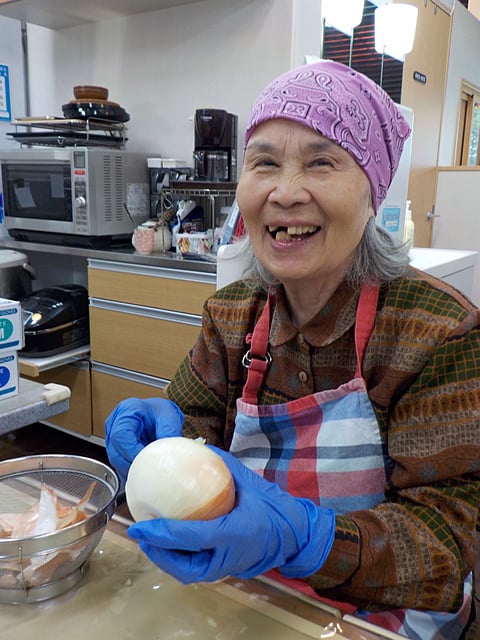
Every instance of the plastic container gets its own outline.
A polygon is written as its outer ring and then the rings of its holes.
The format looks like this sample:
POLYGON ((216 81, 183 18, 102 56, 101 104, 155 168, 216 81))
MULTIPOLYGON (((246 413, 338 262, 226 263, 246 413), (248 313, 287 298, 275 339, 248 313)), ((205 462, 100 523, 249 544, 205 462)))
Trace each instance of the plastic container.
POLYGON ((408 243, 409 247, 414 247, 414 222, 412 218, 411 201, 407 200, 406 207, 405 219, 404 228, 404 242, 408 243))

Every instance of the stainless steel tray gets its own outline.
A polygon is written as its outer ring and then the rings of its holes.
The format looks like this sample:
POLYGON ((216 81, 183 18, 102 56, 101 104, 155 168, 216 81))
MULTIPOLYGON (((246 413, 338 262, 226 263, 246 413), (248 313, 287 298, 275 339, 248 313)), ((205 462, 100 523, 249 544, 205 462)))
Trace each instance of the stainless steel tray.
POLYGON ((108 146, 118 148, 123 147, 126 141, 126 125, 122 123, 93 118, 85 119, 68 119, 51 116, 37 118, 29 117, 17 119, 12 122, 16 128, 14 132, 8 132, 7 135, 21 144, 26 145, 61 146, 108 146), (28 127, 28 131, 19 131, 17 127, 28 127), (39 128, 43 131, 35 131, 39 128))

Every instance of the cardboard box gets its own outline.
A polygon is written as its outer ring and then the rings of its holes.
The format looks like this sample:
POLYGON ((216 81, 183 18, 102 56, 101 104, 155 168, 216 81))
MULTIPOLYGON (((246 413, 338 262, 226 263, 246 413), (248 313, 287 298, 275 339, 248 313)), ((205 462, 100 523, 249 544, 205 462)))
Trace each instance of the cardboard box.
POLYGON ((18 365, 18 357, 16 351, 0 351, 0 400, 12 397, 18 395, 19 382, 18 365))
POLYGON ((21 306, 19 302, 3 298, 0 298, 0 354, 5 350, 19 350, 23 348, 24 344, 24 337, 23 320, 21 306))

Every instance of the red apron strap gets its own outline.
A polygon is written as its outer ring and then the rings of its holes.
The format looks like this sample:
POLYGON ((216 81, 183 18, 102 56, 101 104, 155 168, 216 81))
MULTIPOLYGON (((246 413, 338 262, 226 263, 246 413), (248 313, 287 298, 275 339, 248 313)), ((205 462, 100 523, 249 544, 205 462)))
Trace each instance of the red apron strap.
MULTIPOLYGON (((261 315, 255 326, 251 339, 250 348, 244 356, 242 362, 248 369, 247 379, 243 389, 242 400, 250 404, 257 404, 257 393, 262 383, 267 368, 271 360, 268 350, 268 346, 270 327, 270 315, 272 296, 269 295, 261 315)), ((360 295, 357 310, 355 326, 355 339, 357 363, 355 377, 361 377, 363 359, 375 322, 380 285, 363 285, 360 295)))
POLYGON ((362 368, 363 358, 371 335, 375 324, 377 304, 379 295, 380 285, 378 284, 366 285, 362 287, 358 304, 355 325, 355 340, 357 363, 355 378, 362 377, 362 368))
POLYGON ((268 346, 270 327, 271 296, 269 295, 261 315, 255 326, 253 333, 250 340, 250 348, 244 356, 242 362, 244 366, 248 369, 247 379, 243 389, 242 400, 250 404, 257 404, 257 392, 260 387, 267 367, 271 359, 268 350, 268 346))

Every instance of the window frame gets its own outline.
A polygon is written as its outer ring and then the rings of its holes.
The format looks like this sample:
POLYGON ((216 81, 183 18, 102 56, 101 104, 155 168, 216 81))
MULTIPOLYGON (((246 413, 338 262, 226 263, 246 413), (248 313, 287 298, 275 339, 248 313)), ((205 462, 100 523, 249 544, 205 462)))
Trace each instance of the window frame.
MULTIPOLYGON (((455 164, 458 166, 480 166, 480 126, 475 126, 475 106, 480 104, 480 88, 466 81, 462 81, 460 94, 459 111, 457 129, 457 141, 455 157, 455 164), (472 135, 476 135, 476 154, 475 163, 471 163, 471 153, 472 135)), ((480 110, 476 117, 480 117, 480 110)))

